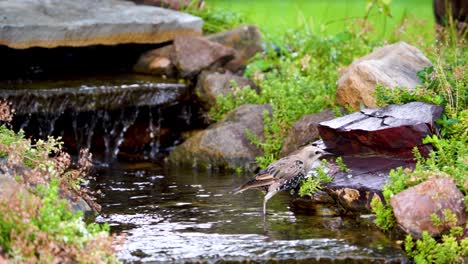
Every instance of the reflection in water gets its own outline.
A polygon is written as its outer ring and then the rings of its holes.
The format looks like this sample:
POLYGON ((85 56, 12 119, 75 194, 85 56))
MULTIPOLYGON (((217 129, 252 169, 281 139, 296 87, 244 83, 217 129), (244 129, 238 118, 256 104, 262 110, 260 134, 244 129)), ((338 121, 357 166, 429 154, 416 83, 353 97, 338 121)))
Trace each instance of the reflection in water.
POLYGON ((394 262, 399 263, 405 260, 396 246, 381 233, 351 219, 343 219, 339 217, 324 217, 296 214, 287 209, 291 197, 285 193, 273 198, 269 207, 267 221, 263 223, 261 210, 262 196, 260 192, 252 191, 235 196, 229 193, 236 186, 240 185, 250 175, 240 176, 233 174, 187 170, 176 168, 168 168, 146 163, 121 165, 101 171, 91 187, 102 190, 103 195, 99 201, 103 206, 102 215, 97 218, 97 222, 108 222, 114 231, 127 233, 127 237, 117 256, 128 262, 193 262, 250 261, 264 262, 268 260, 285 261, 304 261, 304 263, 331 261, 347 263, 351 261, 364 262, 394 262))

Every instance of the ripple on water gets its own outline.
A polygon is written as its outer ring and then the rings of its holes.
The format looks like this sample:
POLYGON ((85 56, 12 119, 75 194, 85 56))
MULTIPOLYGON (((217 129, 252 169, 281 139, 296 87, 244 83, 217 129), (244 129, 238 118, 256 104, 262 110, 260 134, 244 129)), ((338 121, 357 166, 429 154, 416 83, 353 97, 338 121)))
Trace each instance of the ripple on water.
POLYGON ((148 262, 167 263, 237 261, 265 262, 271 260, 310 263, 335 262, 348 263, 354 261, 361 262, 399 263, 407 261, 401 251, 381 233, 355 221, 339 218, 302 215, 289 210, 288 205, 291 197, 287 194, 278 194, 268 204, 268 217, 266 222, 262 222, 262 194, 255 191, 249 191, 236 196, 229 193, 234 187, 244 182, 249 175, 242 177, 235 175, 219 173, 197 172, 190 170, 163 170, 159 168, 152 168, 145 164, 145 169, 138 168, 138 164, 131 164, 132 170, 121 166, 117 169, 109 169, 96 178, 95 182, 89 185, 102 190, 103 194, 99 201, 103 206, 103 213, 95 221, 109 223, 114 232, 122 232, 127 235, 125 241, 119 248, 118 257, 127 262, 148 262))

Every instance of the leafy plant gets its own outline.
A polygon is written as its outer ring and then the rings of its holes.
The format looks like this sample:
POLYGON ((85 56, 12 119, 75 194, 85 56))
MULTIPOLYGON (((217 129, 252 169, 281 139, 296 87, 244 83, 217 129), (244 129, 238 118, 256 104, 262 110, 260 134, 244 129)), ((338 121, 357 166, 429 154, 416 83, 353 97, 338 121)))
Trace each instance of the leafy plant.
POLYGON ((183 10, 183 11, 199 17, 203 19, 203 31, 205 34, 216 33, 224 31, 229 30, 244 23, 244 18, 241 14, 224 9, 216 8, 210 5, 206 5, 202 8, 198 8, 196 4, 197 1, 193 1, 188 7, 183 10))
POLYGON ((341 171, 346 172, 350 171, 349 170, 349 169, 343 161, 343 158, 341 157, 337 157, 335 161, 338 166, 339 167, 341 171))
POLYGON ((433 238, 425 231, 423 231, 421 239, 414 241, 411 235, 407 235, 405 241, 405 250, 410 257, 414 258, 415 263, 419 264, 432 263, 463 263, 463 256, 466 256, 468 252, 468 238, 464 238, 459 241, 452 235, 443 235, 440 242, 433 238))
POLYGON ((309 177, 304 180, 301 184, 299 191, 299 195, 302 196, 311 196, 316 192, 321 189, 323 185, 329 184, 332 180, 332 179, 326 172, 328 166, 328 162, 326 160, 322 160, 320 165, 314 169, 314 170, 309 177))
POLYGON ((70 169, 71 160, 69 155, 61 151, 62 142, 58 139, 38 140, 33 144, 30 140, 25 139, 22 131, 16 133, 8 129, 5 125, 0 125, 0 156, 2 160, 1 167, 4 177, 14 178, 19 184, 12 190, 5 190, 11 193, 6 200, 4 196, 0 196, 0 247, 3 255, 14 263, 110 263, 117 262, 112 245, 114 238, 109 235, 108 225, 86 224, 83 220, 81 213, 73 213, 69 208, 68 203, 58 194, 74 197, 79 196, 88 201, 90 206, 99 207, 92 200, 85 189, 81 189, 79 185, 81 178, 87 171, 90 165, 89 154, 83 150, 77 163, 78 169, 70 169))
POLYGON ((53 178, 48 186, 40 185, 37 190, 37 196, 29 193, 25 190, 18 190, 18 196, 12 198, 8 201, 0 201, 0 246, 9 257, 15 262, 71 262, 90 263, 101 262, 111 263, 118 262, 111 247, 112 239, 108 234, 109 229, 108 225, 86 224, 82 219, 81 212, 73 213, 68 208, 66 201, 59 197, 59 182, 53 178))
POLYGON ((335 106, 334 99, 339 68, 352 62, 355 57, 362 55, 371 50, 374 45, 364 41, 349 31, 345 31, 337 35, 323 38, 317 36, 305 30, 291 30, 283 38, 271 39, 270 43, 283 43, 279 45, 270 45, 264 54, 256 57, 247 67, 245 74, 253 78, 260 90, 258 94, 251 89, 244 89, 234 94, 218 97, 216 105, 210 110, 210 116, 215 120, 221 119, 226 113, 243 104, 270 104, 273 110, 272 116, 264 119, 265 141, 250 136, 251 141, 264 150, 264 156, 259 158, 260 164, 262 168, 277 159, 284 140, 294 122, 304 115, 318 112, 326 108, 335 106))

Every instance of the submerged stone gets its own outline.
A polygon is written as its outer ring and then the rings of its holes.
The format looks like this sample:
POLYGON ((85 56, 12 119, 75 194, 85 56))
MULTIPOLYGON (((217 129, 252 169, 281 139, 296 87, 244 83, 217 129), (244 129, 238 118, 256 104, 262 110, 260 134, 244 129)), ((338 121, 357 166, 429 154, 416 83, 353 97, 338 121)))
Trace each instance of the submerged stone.
POLYGON ((13 1, 0 1, 0 8, 2 14, 0 22, 0 45, 5 45, 12 48, 21 49, 36 47, 42 47, 51 48, 61 46, 71 46, 76 47, 94 45, 112 45, 128 43, 160 43, 170 41, 177 35, 200 35, 203 21, 199 18, 191 15, 157 7, 136 5, 130 1, 116 0, 97 1, 93 0, 83 0, 79 1, 69 0, 15 0, 13 1))

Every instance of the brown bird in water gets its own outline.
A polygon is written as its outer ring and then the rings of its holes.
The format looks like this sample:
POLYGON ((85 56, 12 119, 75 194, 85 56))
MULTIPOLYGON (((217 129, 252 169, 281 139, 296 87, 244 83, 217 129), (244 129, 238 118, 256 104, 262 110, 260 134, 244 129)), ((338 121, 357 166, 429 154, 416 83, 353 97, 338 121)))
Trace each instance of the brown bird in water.
POLYGON ((266 216, 266 207, 267 201, 280 191, 295 189, 306 176, 308 172, 312 169, 314 163, 321 157, 332 154, 312 145, 308 145, 291 155, 285 157, 271 164, 266 168, 260 171, 254 178, 238 188, 234 192, 234 194, 240 193, 246 190, 254 188, 261 189, 265 194, 263 205, 263 215, 266 216))

